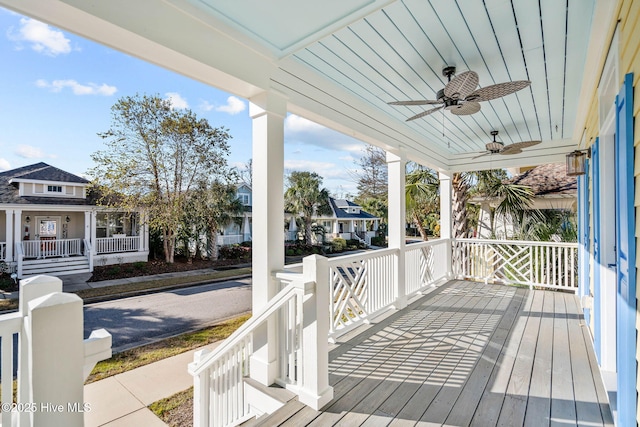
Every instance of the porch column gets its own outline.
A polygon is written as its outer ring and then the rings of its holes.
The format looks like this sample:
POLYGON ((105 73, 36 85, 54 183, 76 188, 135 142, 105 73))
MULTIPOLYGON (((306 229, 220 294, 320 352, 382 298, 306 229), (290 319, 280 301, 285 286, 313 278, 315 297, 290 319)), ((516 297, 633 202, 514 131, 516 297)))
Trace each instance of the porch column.
POLYGON ((405 232, 406 214, 405 175, 406 157, 401 151, 398 155, 387 151, 388 177, 388 248, 397 249, 395 272, 397 277, 394 277, 396 298, 395 308, 400 309, 406 307, 407 303, 405 283, 405 232))
POLYGON ((349 223, 349 230, 347 230, 351 233, 353 233, 355 230, 354 224, 355 222, 354 220, 350 220, 349 223))
MULTIPOLYGON (((91 211, 84 211, 84 237, 87 241, 91 242, 91 211)), ((92 242, 92 247, 95 243, 92 242)))
MULTIPOLYGON (((13 249, 15 252, 15 246, 21 243, 23 234, 22 210, 18 209, 14 209, 14 226, 13 241, 12 239, 13 245, 13 249)), ((31 236, 34 236, 36 234, 33 232, 31 232, 31 236)), ((34 224, 34 227, 37 227, 37 224, 34 224)), ((35 217, 34 220, 35 223, 35 217)))
MULTIPOLYGON (((253 149, 253 211, 261 213, 253 218, 254 223, 252 242, 253 253, 252 268, 252 281, 253 285, 252 298, 253 314, 259 312, 278 291, 278 281, 273 278, 274 273, 284 268, 284 235, 283 231, 284 215, 284 121, 286 114, 286 100, 271 92, 265 92, 251 99, 249 115, 252 119, 253 149)), ((275 321, 270 321, 265 325, 258 328, 254 334, 254 353, 251 360, 251 377, 265 385, 273 384, 278 373, 276 328, 275 321)))
POLYGON ((453 276, 452 265, 452 258, 453 256, 452 245, 452 191, 451 176, 442 172, 439 173, 440 187, 440 235, 442 239, 447 239, 447 252, 448 256, 445 257, 447 276, 452 277, 453 276))
POLYGON ((9 262, 13 261, 13 248, 14 244, 13 231, 13 219, 14 211, 10 209, 5 210, 6 220, 5 219, 6 225, 5 234, 6 236, 5 241, 6 245, 5 252, 5 261, 9 262))
POLYGON ((138 215, 138 226, 139 248, 138 252, 144 252, 146 249, 145 234, 146 236, 146 216, 144 211, 140 211, 138 215))
POLYGON ((91 232, 90 230, 91 236, 91 240, 92 254, 94 257, 97 253, 97 245, 96 241, 97 237, 96 232, 96 226, 97 212, 95 211, 91 211, 91 217, 90 224, 91 232))
POLYGON ((337 236, 339 232, 339 224, 338 220, 334 220, 336 221, 333 221, 332 226, 333 234, 337 236))

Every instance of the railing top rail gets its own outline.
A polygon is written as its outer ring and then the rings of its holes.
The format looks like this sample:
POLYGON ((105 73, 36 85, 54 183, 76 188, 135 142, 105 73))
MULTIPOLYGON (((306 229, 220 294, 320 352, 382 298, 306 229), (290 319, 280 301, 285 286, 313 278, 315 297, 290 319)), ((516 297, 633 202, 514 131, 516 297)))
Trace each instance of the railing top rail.
POLYGON ((478 244, 502 244, 534 246, 545 246, 562 247, 577 248, 578 244, 575 242, 555 242, 533 241, 509 240, 480 239, 466 238, 459 238, 457 239, 453 239, 454 242, 458 242, 478 244))
POLYGON ((23 315, 19 312, 14 312, 16 313, 11 313, 0 315, 0 334, 3 335, 19 333, 21 331, 23 319, 23 315))
POLYGON ((343 262, 348 261, 354 261, 358 260, 374 258, 392 254, 397 253, 398 249, 392 248, 387 249, 381 249, 370 251, 358 253, 350 255, 328 258, 328 262, 329 266, 337 265, 343 262))
POLYGON ((433 246, 446 243, 449 239, 437 238, 439 239, 434 239, 427 241, 414 242, 406 244, 406 251, 413 250, 424 247, 433 246))
POLYGON ((197 365, 189 365, 189 372, 194 376, 198 375, 214 363, 226 353, 230 349, 245 339, 247 335, 253 331, 258 326, 265 321, 276 311, 289 301, 295 295, 304 293, 305 286, 301 287, 293 283, 288 285, 275 295, 263 309, 248 320, 230 336, 222 342, 223 343, 210 353, 205 356, 197 365))

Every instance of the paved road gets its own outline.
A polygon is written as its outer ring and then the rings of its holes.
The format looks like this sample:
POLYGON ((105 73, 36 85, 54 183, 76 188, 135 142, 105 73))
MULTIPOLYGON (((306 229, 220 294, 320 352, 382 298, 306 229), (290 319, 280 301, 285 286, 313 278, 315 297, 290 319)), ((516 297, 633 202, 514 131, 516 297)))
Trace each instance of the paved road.
POLYGON ((117 352, 125 349, 212 324, 216 322, 251 310, 251 288, 250 279, 244 279, 200 286, 86 305, 84 309, 84 329, 85 339, 93 329, 106 328, 113 336, 113 351, 117 352))

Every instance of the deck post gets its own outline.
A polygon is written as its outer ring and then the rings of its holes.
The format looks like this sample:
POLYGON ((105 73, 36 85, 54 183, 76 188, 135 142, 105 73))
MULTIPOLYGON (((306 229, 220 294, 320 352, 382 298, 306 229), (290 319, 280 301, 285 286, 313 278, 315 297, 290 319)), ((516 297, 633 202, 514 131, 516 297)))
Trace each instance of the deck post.
MULTIPOLYGON (((284 216, 284 121, 286 114, 286 100, 272 92, 265 92, 251 99, 250 115, 252 119, 253 145, 253 211, 261 213, 253 217, 253 228, 252 245, 253 249, 252 272, 253 291, 252 296, 253 311, 258 312, 278 291, 279 281, 275 279, 275 273, 284 268, 284 235, 283 230, 284 216)), ((254 331, 254 351, 250 365, 250 377, 265 385, 271 385, 278 376, 277 331, 275 320, 271 319, 254 331)))
POLYGON ((392 281, 395 288, 395 308, 400 309, 406 307, 407 303, 405 277, 405 237, 406 211, 405 176, 406 158, 403 152, 396 154, 389 152, 387 153, 388 175, 388 248, 397 249, 395 259, 396 261, 394 270, 395 276, 392 281))
POLYGON ((13 237, 13 219, 14 211, 11 209, 6 209, 5 212, 6 219, 5 236, 6 236, 5 240, 6 244, 5 249, 5 256, 4 260, 7 262, 13 262, 13 257, 14 241, 17 240, 13 237))
POLYGON ((303 277, 305 282, 315 282, 315 291, 305 299, 303 307, 303 347, 302 386, 299 392, 299 401, 309 406, 314 410, 318 410, 333 399, 333 389, 329 384, 328 338, 330 317, 328 311, 330 303, 330 293, 329 268, 327 258, 319 255, 312 255, 303 258, 303 277))
POLYGON ((453 278, 452 259, 453 255, 452 242, 452 191, 451 176, 441 172, 439 173, 440 187, 440 237, 447 240, 447 248, 446 252, 448 256, 445 256, 447 277, 449 278, 453 278))

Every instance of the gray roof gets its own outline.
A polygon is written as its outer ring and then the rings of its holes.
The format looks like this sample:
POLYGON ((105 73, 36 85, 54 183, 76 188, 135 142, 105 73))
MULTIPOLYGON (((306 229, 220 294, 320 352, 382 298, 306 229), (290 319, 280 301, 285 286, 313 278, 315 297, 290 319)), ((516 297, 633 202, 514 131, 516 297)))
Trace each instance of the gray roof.
POLYGON ((529 170, 518 176, 507 181, 516 184, 530 186, 536 197, 541 197, 554 195, 573 196, 577 196, 577 180, 575 176, 566 176, 566 166, 561 163, 552 163, 538 166, 529 170))
POLYGON ((6 171, 0 173, 0 203, 5 204, 48 205, 89 205, 94 204, 88 199, 56 197, 32 196, 19 197, 18 184, 10 184, 9 181, 16 178, 30 180, 50 181, 55 182, 65 182, 77 184, 88 184, 88 180, 41 162, 36 164, 26 166, 19 168, 6 171))
POLYGON ((377 219, 377 217, 362 210, 360 210, 360 213, 348 213, 343 210, 340 206, 349 207, 361 207, 354 203, 344 199, 335 199, 330 197, 329 201, 336 218, 343 219, 377 219), (338 205, 338 202, 347 202, 346 204, 338 205))

